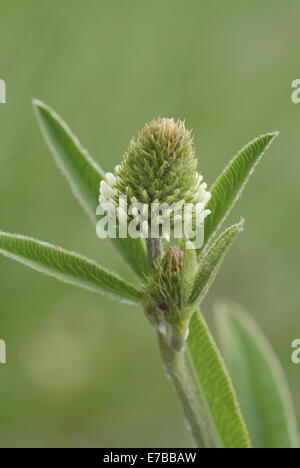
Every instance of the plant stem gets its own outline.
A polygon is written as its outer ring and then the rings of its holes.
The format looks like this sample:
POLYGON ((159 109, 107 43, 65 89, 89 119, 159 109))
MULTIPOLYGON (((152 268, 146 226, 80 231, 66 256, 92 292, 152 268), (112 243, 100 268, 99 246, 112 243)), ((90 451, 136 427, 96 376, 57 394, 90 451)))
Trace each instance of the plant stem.
POLYGON ((172 351, 160 334, 159 339, 162 356, 167 372, 173 382, 183 407, 186 418, 196 444, 200 448, 219 448, 221 444, 218 437, 206 402, 194 372, 193 365, 188 350, 183 348, 181 351, 172 351))
MULTIPOLYGON (((162 310, 158 305, 155 309, 156 320, 155 321, 157 328, 162 357, 168 374, 173 382, 183 407, 186 418, 196 444, 200 448, 216 448, 221 446, 206 400, 195 372, 194 368, 185 340, 185 334, 187 327, 182 324, 179 328, 167 321, 165 316, 166 312, 162 310)), ((155 259, 162 256, 162 243, 161 239, 154 239, 148 238, 146 242, 148 258, 150 269, 152 269, 155 259)), ((188 316, 188 312, 181 313, 177 307, 174 315, 188 316)))
POLYGON ((158 239, 152 238, 147 238, 146 241, 147 251, 149 264, 151 270, 154 262, 156 258, 161 256, 162 254, 162 242, 161 238, 156 238, 158 239))

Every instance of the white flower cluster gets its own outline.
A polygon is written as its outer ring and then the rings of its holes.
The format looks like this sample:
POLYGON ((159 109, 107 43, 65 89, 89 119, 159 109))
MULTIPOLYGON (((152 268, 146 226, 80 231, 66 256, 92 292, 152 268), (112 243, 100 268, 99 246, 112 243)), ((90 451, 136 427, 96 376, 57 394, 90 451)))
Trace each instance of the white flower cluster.
POLYGON ((170 232, 173 232, 175 238, 185 237, 188 238, 192 228, 196 229, 203 225, 204 220, 210 213, 206 206, 212 195, 207 190, 207 184, 202 183, 203 177, 199 174, 196 175, 196 184, 197 190, 187 194, 187 198, 193 201, 188 203, 184 200, 174 203, 170 206, 165 203, 160 203, 157 199, 150 205, 140 202, 133 196, 129 201, 126 194, 120 192, 117 187, 119 180, 119 171, 120 165, 115 168, 115 174, 106 172, 105 179, 101 181, 100 186, 99 209, 97 214, 107 213, 108 218, 118 220, 119 225, 123 227, 127 227, 131 220, 136 219, 135 229, 139 223, 139 233, 142 238, 154 237, 158 237, 158 232, 165 240, 170 241, 170 232), (151 236, 149 236, 149 230, 151 224, 151 236))

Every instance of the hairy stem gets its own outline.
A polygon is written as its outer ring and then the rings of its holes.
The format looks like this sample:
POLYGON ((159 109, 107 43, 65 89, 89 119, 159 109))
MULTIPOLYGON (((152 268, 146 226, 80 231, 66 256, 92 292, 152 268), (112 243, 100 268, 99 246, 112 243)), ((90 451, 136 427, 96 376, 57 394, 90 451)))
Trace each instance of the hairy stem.
POLYGON ((186 419, 192 433, 195 442, 198 448, 219 448, 221 444, 216 432, 206 401, 194 371, 190 356, 188 350, 183 348, 181 351, 172 351, 166 343, 160 334, 159 339, 162 356, 167 372, 173 382, 183 407, 186 419))
POLYGON ((146 241, 147 251, 149 264, 151 270, 154 262, 157 257, 161 257, 162 253, 162 242, 161 238, 156 238, 158 239, 152 238, 147 238, 146 241))
MULTIPOLYGON (((204 393, 195 371, 193 362, 188 348, 186 345, 186 333, 188 329, 188 323, 191 316, 189 310, 180 310, 180 306, 174 302, 173 306, 166 300, 163 307, 157 304, 150 307, 151 313, 145 308, 146 314, 157 328, 162 358, 167 372, 174 385, 182 405, 188 425, 192 433, 196 445, 200 448, 220 448, 222 444, 217 433, 204 393)), ((162 256, 162 244, 161 239, 149 239, 146 240, 149 265, 152 270, 155 260, 162 256)))

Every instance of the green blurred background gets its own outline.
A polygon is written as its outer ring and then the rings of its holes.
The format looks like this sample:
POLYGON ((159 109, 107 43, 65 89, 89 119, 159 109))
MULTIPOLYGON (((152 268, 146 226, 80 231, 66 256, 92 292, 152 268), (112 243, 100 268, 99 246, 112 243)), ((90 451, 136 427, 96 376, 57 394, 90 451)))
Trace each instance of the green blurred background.
MULTIPOLYGON (((212 183, 222 168, 241 146, 262 133, 280 129, 280 136, 259 167, 232 216, 232 220, 246 217, 246 230, 236 243, 204 304, 206 318, 212 324, 211 314, 214 298, 227 297, 242 303, 260 323, 280 358, 292 390, 299 421, 300 417, 299 387, 300 367, 291 363, 291 341, 300 337, 299 304, 299 233, 300 107, 291 103, 291 81, 299 76, 299 28, 300 2, 288 0, 243 1, 155 0, 0 0, 0 77, 7 83, 7 104, 0 106, 0 226, 2 230, 27 234, 91 256, 110 268, 131 276, 107 241, 100 241, 55 165, 41 137, 31 108, 31 97, 38 97, 53 106, 69 124, 97 161, 107 170, 118 163, 129 141, 146 122, 157 116, 184 118, 188 127, 193 128, 200 170, 208 183, 212 183)), ((91 447, 190 447, 191 443, 175 393, 163 373, 154 331, 140 309, 112 302, 40 275, 4 258, 0 258, 0 338, 6 339, 8 364, 0 366, 0 446, 5 447, 91 447)))

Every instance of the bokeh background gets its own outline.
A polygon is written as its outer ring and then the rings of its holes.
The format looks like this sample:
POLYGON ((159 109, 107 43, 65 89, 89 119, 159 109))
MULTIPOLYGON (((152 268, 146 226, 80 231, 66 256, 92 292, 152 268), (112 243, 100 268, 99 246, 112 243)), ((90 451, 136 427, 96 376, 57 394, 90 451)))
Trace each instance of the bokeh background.
MULTIPOLYGON (((300 422, 300 367, 291 363, 291 341, 300 337, 299 300, 299 236, 300 106, 291 103, 291 82, 299 77, 299 1, 283 0, 248 1, 182 0, 0 0, 0 77, 7 83, 7 104, 0 106, 0 226, 2 230, 27 234, 85 254, 131 278, 130 273, 107 242, 98 240, 93 228, 72 195, 43 141, 32 111, 31 99, 36 96, 53 106, 69 124, 97 161, 107 170, 118 163, 129 141, 146 122, 157 116, 183 118, 194 131, 199 167, 208 183, 212 183, 229 159, 248 141, 264 132, 280 130, 281 134, 251 180, 231 219, 246 218, 246 230, 236 243, 204 304, 204 311, 211 326, 213 301, 220 297, 231 298, 243 304, 262 326, 279 356, 289 382, 300 422)), ((4 258, 0 258, 0 338, 6 339, 8 364, 0 366, 0 446, 5 447, 190 447, 191 443, 175 393, 163 373, 154 331, 140 309, 118 304, 42 276, 4 258)))

